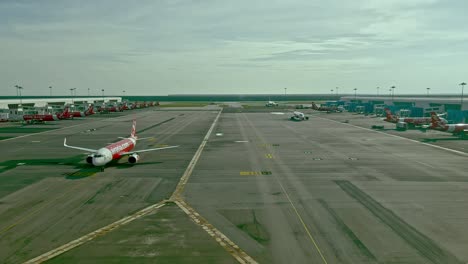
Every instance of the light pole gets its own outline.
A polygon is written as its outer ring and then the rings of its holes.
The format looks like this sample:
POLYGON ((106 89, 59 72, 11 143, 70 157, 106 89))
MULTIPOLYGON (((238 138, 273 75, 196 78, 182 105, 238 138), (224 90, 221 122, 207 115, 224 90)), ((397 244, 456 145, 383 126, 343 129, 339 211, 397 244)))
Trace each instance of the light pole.
POLYGON ((333 96, 334 89, 333 91, 333 89, 329 90, 331 91, 331 96, 333 96))
POLYGON ((462 86, 461 99, 461 101, 460 110, 464 109, 463 108, 463 101, 464 97, 463 99, 464 95, 464 87, 466 84, 465 82, 461 82, 463 83, 458 84, 462 86))
POLYGON ((352 89, 354 90, 354 100, 356 101, 357 92, 357 88, 352 89))
POLYGON ((70 88, 69 91, 70 89, 72 100, 72 104, 74 104, 73 90, 74 91, 77 89, 75 88, 70 88))
POLYGON ((286 101, 287 88, 284 88, 285 92, 285 99, 284 100, 286 101))
POLYGON ((392 94, 391 95, 392 99, 392 103, 394 100, 394 89, 397 87, 393 86, 391 88, 392 94))
POLYGON ((52 95, 52 86, 49 86, 50 94, 51 97, 52 95))
POLYGON ((20 102, 19 106, 23 105, 23 101, 21 97, 21 90, 23 90, 23 87, 18 85, 15 85, 15 86, 17 90, 16 89, 16 94, 19 95, 20 99, 20 102))
POLYGON ((104 91, 106 90, 103 89, 101 90, 102 92, 103 104, 104 102, 104 91))
POLYGON ((123 97, 125 97, 125 92, 127 91, 123 90, 122 93, 123 91, 123 97))
POLYGON ((375 88, 377 89, 377 96, 379 96, 379 91, 380 87, 375 88))
POLYGON ((427 89, 426 87, 427 91, 427 96, 429 96, 429 90, 432 89, 428 87, 427 89))
POLYGON ((86 88, 88 89, 88 98, 90 95, 90 88, 86 88))

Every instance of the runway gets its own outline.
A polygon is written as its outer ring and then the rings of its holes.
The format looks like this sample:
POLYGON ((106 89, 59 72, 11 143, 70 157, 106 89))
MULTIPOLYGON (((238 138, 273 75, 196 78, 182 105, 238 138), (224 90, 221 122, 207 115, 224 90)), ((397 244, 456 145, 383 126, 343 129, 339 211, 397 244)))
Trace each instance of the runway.
MULTIPOLYGON (((466 263, 468 259, 466 252, 468 233, 464 227, 468 217, 467 208, 468 170, 467 156, 419 143, 430 136, 445 137, 441 132, 426 134, 410 131, 398 134, 392 130, 374 131, 368 128, 378 120, 346 113, 338 114, 311 113, 308 121, 290 122, 288 114, 278 115, 262 112, 223 111, 206 142, 203 138, 219 112, 211 107, 197 109, 137 112, 139 137, 155 137, 138 143, 136 149, 165 145, 182 145, 177 149, 145 154, 140 164, 129 166, 123 160, 103 173, 96 173, 83 166, 83 155, 62 147, 63 139, 84 147, 98 146, 129 133, 129 123, 134 116, 128 115, 111 119, 88 120, 76 127, 57 130, 0 143, 11 150, 13 154, 2 153, 0 212, 0 254, 7 264, 25 261, 71 241, 134 213, 147 206, 169 199, 200 145, 205 144, 183 190, 178 195, 208 223, 218 230, 258 263, 466 263)), ((181 263, 192 262, 237 263, 235 258, 170 200, 157 211, 106 233, 49 261, 53 263, 109 263, 119 261, 146 263, 181 263)), ((443 147, 466 148, 466 141, 446 140, 443 147)))
POLYGON ((221 136, 211 138, 201 159, 186 188, 186 201, 260 263, 375 263, 380 262, 417 263, 465 263, 468 257, 464 250, 468 233, 464 231, 463 223, 467 216, 465 201, 468 176, 466 157, 369 130, 365 130, 326 119, 328 115, 311 116, 310 121, 292 122, 284 116, 259 113, 223 114, 217 131, 221 136))
POLYGON ((0 154, 3 165, 0 175, 1 190, 0 217, 0 258, 6 263, 15 263, 25 261, 121 218, 151 204, 156 203, 170 196, 203 137, 218 111, 155 111, 147 110, 115 118, 96 117, 80 121, 79 125, 44 133, 1 142, 3 148, 10 150, 0 154), (140 149, 170 145, 182 145, 176 150, 166 150, 141 154, 141 163, 132 166, 122 160, 106 169, 103 173, 85 164, 83 152, 63 148, 63 138, 67 137, 69 144, 92 148, 100 147, 130 133, 131 121, 137 118, 137 135, 150 139, 138 141, 136 149, 140 149))

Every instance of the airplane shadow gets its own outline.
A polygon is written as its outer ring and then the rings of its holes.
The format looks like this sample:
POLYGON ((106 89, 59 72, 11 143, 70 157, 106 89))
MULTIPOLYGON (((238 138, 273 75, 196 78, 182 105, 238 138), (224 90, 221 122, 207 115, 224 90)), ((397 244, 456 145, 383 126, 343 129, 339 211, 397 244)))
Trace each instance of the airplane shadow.
POLYGON ((450 138, 426 138, 419 141, 424 142, 426 143, 429 142, 448 141, 459 141, 468 140, 468 139, 464 138, 456 137, 452 137, 450 138))
MULTIPOLYGON (((100 167, 96 167, 90 164, 84 163, 80 163, 82 164, 76 164, 75 168, 78 168, 78 170, 74 172, 70 173, 65 173, 64 175, 66 179, 73 180, 77 180, 89 177, 97 173, 101 172, 101 168, 100 167)), ((127 163, 127 162, 123 163, 119 163, 119 160, 113 160, 105 166, 105 169, 113 168, 120 169, 127 169, 131 168, 135 166, 152 165, 157 164, 161 164, 164 162, 141 162, 134 164, 127 163)))
MULTIPOLYGON (((93 175, 101 171, 101 167, 96 167, 92 165, 85 162, 85 155, 79 155, 66 158, 36 159, 10 160, 0 162, 0 173, 2 173, 16 168, 22 166, 65 166, 72 167, 75 171, 68 173, 61 174, 67 179, 73 180, 82 179, 93 175)), ((115 160, 106 165, 106 168, 127 169, 134 167, 132 166, 161 164, 164 162, 140 162, 135 164, 131 164, 126 162, 120 162, 117 160, 115 160)))

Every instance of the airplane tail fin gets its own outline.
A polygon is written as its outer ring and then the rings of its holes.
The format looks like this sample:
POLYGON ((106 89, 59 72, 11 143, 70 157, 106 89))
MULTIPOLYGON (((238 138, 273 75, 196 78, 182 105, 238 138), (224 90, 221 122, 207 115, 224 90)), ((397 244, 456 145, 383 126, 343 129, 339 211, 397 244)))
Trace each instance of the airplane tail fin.
POLYGON ((316 110, 317 109, 318 109, 317 105, 313 102, 311 103, 312 105, 312 109, 316 110))
POLYGON ((132 126, 131 135, 130 135, 132 138, 136 138, 136 121, 134 118, 132 126))
POLYGON ((88 107, 87 114, 89 115, 94 114, 94 108, 93 104, 90 104, 89 109, 88 107))
POLYGON ((386 121, 394 121, 394 117, 389 108, 385 108, 386 116, 386 121))
POLYGON ((435 112, 431 112, 431 128, 441 128, 443 127, 442 122, 442 121, 439 116, 435 112))

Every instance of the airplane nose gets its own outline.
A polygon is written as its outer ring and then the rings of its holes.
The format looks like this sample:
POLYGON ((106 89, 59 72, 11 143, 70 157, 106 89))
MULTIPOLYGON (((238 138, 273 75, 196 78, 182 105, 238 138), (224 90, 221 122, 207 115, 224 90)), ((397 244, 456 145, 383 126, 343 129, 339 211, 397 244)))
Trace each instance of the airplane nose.
POLYGON ((104 165, 103 160, 99 158, 94 158, 93 161, 93 165, 96 166, 100 166, 104 165))

